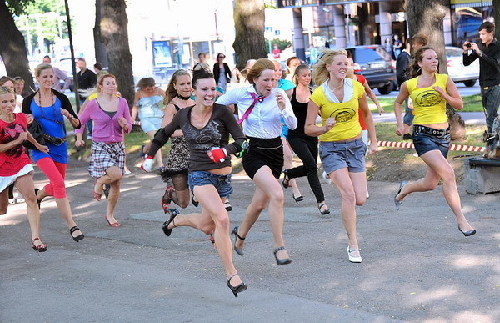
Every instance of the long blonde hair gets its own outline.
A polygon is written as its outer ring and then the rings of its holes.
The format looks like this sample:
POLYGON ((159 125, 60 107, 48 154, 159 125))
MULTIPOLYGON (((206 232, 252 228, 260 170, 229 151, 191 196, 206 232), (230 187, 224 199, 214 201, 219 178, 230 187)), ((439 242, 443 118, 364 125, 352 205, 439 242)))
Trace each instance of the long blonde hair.
POLYGON ((347 55, 347 51, 344 49, 335 49, 337 50, 324 49, 323 52, 313 70, 312 78, 317 87, 326 81, 329 77, 329 73, 327 69, 326 70, 326 65, 332 63, 335 56, 340 55, 347 55))

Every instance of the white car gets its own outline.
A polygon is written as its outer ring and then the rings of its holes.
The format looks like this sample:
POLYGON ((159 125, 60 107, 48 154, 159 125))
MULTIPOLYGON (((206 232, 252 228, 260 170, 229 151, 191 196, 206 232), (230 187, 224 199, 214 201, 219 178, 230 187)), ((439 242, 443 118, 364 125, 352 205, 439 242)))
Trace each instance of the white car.
POLYGON ((462 57, 463 49, 456 47, 446 47, 447 65, 447 71, 448 75, 452 78, 453 82, 458 83, 464 83, 465 86, 470 87, 474 86, 477 81, 479 77, 479 59, 476 59, 473 63, 468 66, 464 66, 462 62, 462 57))

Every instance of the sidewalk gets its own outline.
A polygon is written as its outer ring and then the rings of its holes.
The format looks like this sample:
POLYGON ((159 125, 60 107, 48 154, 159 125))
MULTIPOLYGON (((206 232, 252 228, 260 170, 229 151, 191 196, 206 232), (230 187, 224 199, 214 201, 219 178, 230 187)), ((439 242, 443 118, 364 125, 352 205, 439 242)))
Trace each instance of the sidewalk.
MULTIPOLYGON (((500 201, 498 194, 471 196, 460 189, 464 212, 478 231, 477 235, 465 238, 457 229, 454 218, 440 191, 409 195, 400 210, 396 211, 392 199, 398 183, 369 182, 370 198, 366 206, 358 207, 358 230, 363 264, 353 264, 347 260, 346 249, 347 242, 340 216, 340 199, 337 190, 321 180, 332 214, 321 217, 305 178, 297 180, 305 199, 297 204, 291 199, 291 191, 286 191, 284 234, 293 263, 286 266, 276 266, 267 211, 261 216, 247 238, 243 258, 234 253, 234 262, 249 289, 235 298, 227 288, 221 263, 207 236, 190 228, 175 228, 169 238, 159 229, 165 219, 159 203, 164 187, 159 176, 143 173, 137 169, 124 179, 116 216, 123 225, 117 229, 107 226, 104 218, 106 201, 91 201, 92 182, 86 171, 87 163, 71 160, 67 176, 68 192, 77 223, 86 235, 80 243, 72 241, 52 199, 42 202, 42 240, 48 244, 48 252, 37 254, 30 248, 29 231, 24 205, 9 206, 9 215, 0 216, 0 265, 2 269, 0 288, 0 322, 331 322, 335 321, 356 322, 422 321, 495 322, 500 320, 499 281, 499 238, 500 201)), ((253 183, 244 175, 233 179, 231 227, 240 223, 254 189, 253 183)), ((36 169, 37 187, 43 183, 41 173, 36 169)), ((201 209, 189 206, 183 213, 197 212, 201 209)))

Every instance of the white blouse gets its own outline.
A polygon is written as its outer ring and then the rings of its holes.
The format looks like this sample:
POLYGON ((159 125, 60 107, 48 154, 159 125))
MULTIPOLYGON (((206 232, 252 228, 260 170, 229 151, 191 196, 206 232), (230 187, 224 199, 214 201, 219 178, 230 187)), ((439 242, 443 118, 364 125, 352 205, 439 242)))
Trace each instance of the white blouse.
MULTIPOLYGON (((297 120, 293 112, 291 104, 286 94, 282 89, 274 88, 269 96, 264 98, 262 102, 257 102, 248 116, 242 123, 243 128, 243 132, 246 136, 263 139, 270 139, 279 137, 281 135, 283 123, 290 129, 296 129, 297 125, 297 120), (278 108, 276 96, 279 92, 285 101, 286 108, 282 110, 278 108)), ((254 86, 232 89, 227 92, 218 98, 216 102, 223 105, 237 104, 239 118, 241 118, 253 101, 251 93, 257 94, 254 86)))

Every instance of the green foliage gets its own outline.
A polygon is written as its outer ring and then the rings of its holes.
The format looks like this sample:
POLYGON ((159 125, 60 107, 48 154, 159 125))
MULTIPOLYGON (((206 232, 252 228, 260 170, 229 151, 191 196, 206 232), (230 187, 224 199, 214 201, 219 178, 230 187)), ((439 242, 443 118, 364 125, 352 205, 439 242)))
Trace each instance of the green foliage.
POLYGON ((10 9, 13 14, 18 15, 25 13, 25 10, 28 5, 35 2, 35 0, 5 0, 6 3, 8 8, 10 9))
POLYGON ((273 40, 266 39, 266 47, 271 49, 273 48, 273 44, 277 44, 279 49, 282 50, 284 50, 288 45, 292 45, 290 41, 286 40, 279 39, 277 38, 271 39, 273 40))

